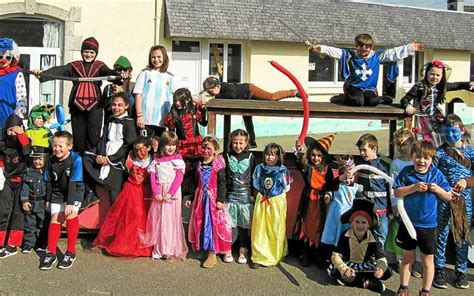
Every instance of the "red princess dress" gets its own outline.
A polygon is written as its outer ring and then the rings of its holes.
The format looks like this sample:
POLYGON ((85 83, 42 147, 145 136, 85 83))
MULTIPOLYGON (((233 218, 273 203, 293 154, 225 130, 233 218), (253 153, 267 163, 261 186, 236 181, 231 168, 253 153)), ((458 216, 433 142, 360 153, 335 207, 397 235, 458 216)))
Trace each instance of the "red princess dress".
POLYGON ((95 246, 105 250, 109 254, 114 256, 145 257, 151 257, 152 251, 152 247, 146 246, 140 241, 140 234, 144 233, 146 229, 147 217, 147 208, 145 204, 145 198, 151 197, 151 190, 149 184, 149 176, 147 169, 150 163, 150 158, 142 160, 138 158, 132 159, 129 157, 125 163, 130 175, 109 211, 93 244, 95 246))

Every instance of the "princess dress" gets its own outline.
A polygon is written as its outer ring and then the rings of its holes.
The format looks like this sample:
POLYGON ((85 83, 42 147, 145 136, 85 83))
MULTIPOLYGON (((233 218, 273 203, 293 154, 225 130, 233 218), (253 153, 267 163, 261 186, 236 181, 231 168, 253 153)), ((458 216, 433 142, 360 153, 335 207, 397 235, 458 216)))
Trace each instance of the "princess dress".
POLYGON ((171 199, 164 201, 153 199, 148 214, 146 232, 142 240, 145 245, 154 246, 152 257, 153 259, 169 258, 185 259, 188 251, 182 221, 181 204, 182 198, 180 185, 184 174, 185 164, 180 154, 158 158, 154 160, 150 166, 149 170, 151 177, 153 195, 162 195, 176 190, 171 199), (178 184, 174 183, 175 179, 178 184))
POLYGON ((137 158, 133 160, 129 158, 126 163, 126 167, 129 168, 130 175, 123 188, 116 200, 110 209, 102 225, 98 235, 94 242, 94 246, 104 249, 109 254, 115 256, 126 256, 135 257, 139 256, 148 257, 152 256, 152 248, 143 244, 140 239, 139 234, 144 232, 146 228, 147 211, 145 204, 145 199, 152 195, 148 184, 149 176, 147 170, 151 159, 141 160, 137 158))
POLYGON ((203 165, 202 163, 198 169, 199 179, 199 183, 195 194, 188 232, 189 239, 194 250, 207 250, 217 253, 224 253, 231 250, 232 236, 232 229, 229 215, 225 206, 223 209, 217 209, 217 202, 218 172, 225 168, 225 161, 221 155, 216 156, 211 165, 203 165))

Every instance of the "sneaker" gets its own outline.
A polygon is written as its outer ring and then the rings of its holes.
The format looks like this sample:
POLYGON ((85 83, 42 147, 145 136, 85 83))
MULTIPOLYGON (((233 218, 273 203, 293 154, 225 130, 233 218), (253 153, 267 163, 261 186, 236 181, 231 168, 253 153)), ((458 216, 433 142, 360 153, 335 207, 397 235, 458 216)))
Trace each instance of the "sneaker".
POLYGON ((442 289, 447 289, 448 285, 447 287, 446 275, 444 269, 436 269, 435 272, 435 276, 432 285, 437 288, 442 289))
POLYGON ((469 287, 469 283, 467 279, 466 273, 458 272, 456 272, 456 277, 455 282, 454 282, 456 287, 462 289, 468 289, 469 287))
POLYGON ((257 148, 257 144, 255 140, 254 141, 250 141, 248 145, 249 145, 249 149, 253 149, 257 148))
POLYGON ((422 274, 414 268, 411 270, 411 276, 415 278, 422 278, 422 274))
POLYGON ((8 245, 0 249, 0 259, 4 259, 11 256, 16 255, 18 252, 17 248, 8 245))
POLYGON ((253 262, 250 264, 250 268, 255 269, 259 269, 260 268, 260 264, 253 262))
POLYGON ((306 251, 302 251, 300 258, 300 260, 301 266, 306 267, 310 266, 310 262, 308 252, 306 251))
POLYGON ((47 247, 45 246, 39 246, 41 247, 37 247, 36 250, 38 252, 46 252, 47 251, 47 247))
POLYGON ((76 259, 75 255, 69 252, 66 252, 63 258, 59 264, 58 263, 58 268, 61 269, 67 269, 71 267, 76 259))
POLYGON ((32 253, 33 249, 31 246, 27 245, 23 247, 21 251, 22 254, 28 254, 32 253))
POLYGON ((39 269, 42 270, 48 270, 52 268, 53 264, 54 264, 57 262, 57 258, 54 254, 50 253, 47 253, 41 261, 40 264, 39 269))
POLYGON ((217 257, 215 253, 209 253, 207 258, 202 265, 203 268, 213 268, 217 263, 217 257))
POLYGON ((396 294, 396 296, 409 296, 409 289, 407 288, 399 288, 396 294))
POLYGON ((241 247, 239 253, 239 257, 237 261, 240 264, 245 264, 247 263, 247 259, 246 257, 248 253, 248 250, 249 249, 241 247))
POLYGON ((228 253, 227 251, 224 255, 223 261, 226 263, 230 263, 234 262, 234 259, 231 252, 229 251, 228 253))
POLYGON ((365 281, 364 280, 363 287, 365 289, 369 289, 369 290, 374 292, 381 293, 385 291, 385 287, 383 283, 380 280, 376 279, 369 279, 365 281))

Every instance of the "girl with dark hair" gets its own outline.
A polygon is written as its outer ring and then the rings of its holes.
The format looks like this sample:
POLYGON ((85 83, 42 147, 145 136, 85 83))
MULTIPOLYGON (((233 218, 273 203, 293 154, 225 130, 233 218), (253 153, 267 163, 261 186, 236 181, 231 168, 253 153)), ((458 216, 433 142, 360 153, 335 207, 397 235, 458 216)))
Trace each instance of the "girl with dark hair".
POLYGON ((444 103, 446 91, 450 91, 463 89, 472 91, 474 88, 474 82, 457 82, 453 83, 447 82, 447 72, 451 71, 450 67, 446 65, 440 60, 434 60, 424 65, 424 78, 416 83, 401 100, 401 106, 405 109, 405 113, 409 115, 418 114, 417 130, 416 135, 418 140, 426 140, 431 142, 436 146, 441 145, 440 132, 441 124, 444 118, 443 112, 437 107, 444 103))

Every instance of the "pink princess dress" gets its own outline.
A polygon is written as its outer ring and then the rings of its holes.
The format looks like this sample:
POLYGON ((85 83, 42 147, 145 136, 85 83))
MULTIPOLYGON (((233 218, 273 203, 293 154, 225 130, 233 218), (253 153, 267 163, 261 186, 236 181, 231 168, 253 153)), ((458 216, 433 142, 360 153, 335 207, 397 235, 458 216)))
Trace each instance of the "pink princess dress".
MULTIPOLYGON (((189 240, 194 250, 205 250, 217 253, 224 253, 231 250, 232 238, 232 229, 229 215, 226 206, 222 209, 217 209, 218 185, 223 181, 225 185, 225 174, 222 174, 225 168, 225 162, 222 156, 218 155, 210 164, 200 164, 198 168, 199 183, 195 193, 188 232, 189 240)), ((225 196, 225 191, 218 193, 225 196)))
POLYGON ((152 259, 158 259, 165 258, 185 259, 188 251, 186 243, 182 219, 181 202, 182 204, 181 184, 183 180, 185 164, 180 154, 167 156, 154 159, 149 168, 150 180, 153 196, 171 194, 171 199, 164 201, 160 201, 154 198, 151 204, 148 214, 146 232, 141 241, 146 245, 153 246, 152 259))

